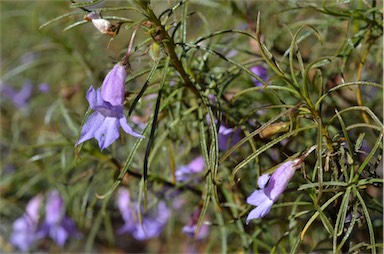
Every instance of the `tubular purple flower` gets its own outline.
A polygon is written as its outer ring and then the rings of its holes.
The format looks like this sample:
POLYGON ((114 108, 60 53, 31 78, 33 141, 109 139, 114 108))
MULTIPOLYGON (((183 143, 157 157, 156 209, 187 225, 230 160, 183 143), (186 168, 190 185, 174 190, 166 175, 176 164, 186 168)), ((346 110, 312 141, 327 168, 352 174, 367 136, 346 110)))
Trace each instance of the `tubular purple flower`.
POLYGON ((76 237, 80 237, 80 235, 76 228, 75 223, 68 217, 64 213, 63 201, 58 191, 54 190, 49 193, 47 200, 45 220, 38 234, 40 238, 48 236, 52 239, 61 247, 63 247, 67 239, 71 235, 76 237))
POLYGON ((257 207, 251 211, 248 216, 246 221, 247 225, 251 219, 256 219, 261 218, 268 214, 271 208, 274 203, 284 191, 294 174, 296 169, 300 168, 300 159, 295 159, 295 160, 286 162, 276 169, 276 171, 270 177, 267 173, 259 177, 258 182, 259 190, 255 190, 247 199, 247 203, 248 203, 257 207))
POLYGON ((30 249, 30 247, 34 244, 37 239, 37 234, 39 215, 39 210, 43 199, 42 195, 38 195, 29 201, 26 207, 26 210, 23 216, 17 219, 13 224, 13 229, 12 233, 10 237, 10 243, 22 251, 25 252, 30 249))
POLYGON ((80 138, 76 144, 77 145, 92 138, 96 138, 98 141, 99 147, 103 150, 112 144, 120 135, 120 127, 127 133, 134 137, 143 138, 145 137, 143 136, 133 131, 133 130, 128 124, 123 112, 123 105, 125 93, 124 85, 125 87, 126 72, 124 66, 118 63, 114 67, 107 75, 102 85, 101 92, 100 89, 95 90, 91 85, 86 96, 91 108, 96 111, 90 115, 86 123, 83 125, 80 138))

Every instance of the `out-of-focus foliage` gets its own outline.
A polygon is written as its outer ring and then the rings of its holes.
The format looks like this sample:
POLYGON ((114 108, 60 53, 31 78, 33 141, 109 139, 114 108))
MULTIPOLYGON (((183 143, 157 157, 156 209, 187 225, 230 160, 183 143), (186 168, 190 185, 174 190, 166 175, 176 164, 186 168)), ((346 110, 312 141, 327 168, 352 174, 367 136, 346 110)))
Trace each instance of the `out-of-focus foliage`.
POLYGON ((33 246, 33 251, 98 252, 250 252, 258 253, 313 252, 376 252, 382 250, 383 226, 382 186, 383 96, 383 7, 381 1, 151 1, 136 1, 1 1, 1 204, 0 249, 5 252, 17 251, 9 242, 13 222, 22 215, 28 201, 40 193, 45 196, 56 188, 63 198, 66 214, 74 220, 83 238, 72 237, 62 250, 50 239, 43 239, 33 246), (114 65, 125 58, 131 39, 133 43, 129 56, 130 67, 126 81, 125 115, 136 131, 144 133, 145 139, 138 139, 121 132, 120 138, 108 148, 101 151, 95 138, 75 147, 82 127, 90 113, 85 95, 91 85, 98 88, 114 65), (294 175, 287 188, 265 217, 245 223, 248 214, 254 207, 246 203, 247 198, 257 187, 257 180, 263 173, 272 173, 281 162, 301 157, 304 162, 294 175), (143 242, 128 234, 118 234, 117 230, 124 225, 117 201, 118 188, 129 189, 131 201, 141 207, 137 221, 146 221, 146 212, 165 202, 171 214, 160 236, 143 242), (100 32, 83 18, 89 9, 98 11, 119 30, 111 36, 100 32), (189 181, 178 181, 176 171, 200 155, 205 159, 205 170, 192 175, 189 181), (32 94, 26 97, 26 106, 18 107, 4 88, 9 86, 18 92, 28 82, 33 84, 32 94), (208 235, 190 239, 182 230, 192 217, 198 228, 208 227, 208 235), (232 135, 223 145, 223 133, 232 127, 240 143, 231 144, 232 135), (253 66, 261 66, 267 70, 267 78, 252 73, 253 66), (42 89, 40 84, 49 84, 48 89, 42 89), (262 85, 254 85, 256 78, 262 85))

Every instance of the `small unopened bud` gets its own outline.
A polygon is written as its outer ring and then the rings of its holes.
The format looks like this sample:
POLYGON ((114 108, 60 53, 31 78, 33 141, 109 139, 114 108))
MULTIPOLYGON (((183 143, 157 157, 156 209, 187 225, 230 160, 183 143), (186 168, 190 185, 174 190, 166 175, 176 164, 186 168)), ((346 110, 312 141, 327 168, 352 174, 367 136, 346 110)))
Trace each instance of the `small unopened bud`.
POLYGON ((262 138, 269 138, 274 135, 278 133, 285 132, 289 130, 289 123, 285 122, 277 122, 279 123, 274 123, 268 126, 259 133, 259 136, 262 138))
POLYGON ((92 12, 90 13, 83 18, 88 21, 92 21, 93 24, 101 33, 106 34, 110 34, 113 25, 107 20, 102 18, 100 14, 96 12, 92 12))
POLYGON ((152 60, 156 62, 156 61, 160 60, 163 56, 163 50, 161 44, 154 42, 150 47, 149 54, 152 60))

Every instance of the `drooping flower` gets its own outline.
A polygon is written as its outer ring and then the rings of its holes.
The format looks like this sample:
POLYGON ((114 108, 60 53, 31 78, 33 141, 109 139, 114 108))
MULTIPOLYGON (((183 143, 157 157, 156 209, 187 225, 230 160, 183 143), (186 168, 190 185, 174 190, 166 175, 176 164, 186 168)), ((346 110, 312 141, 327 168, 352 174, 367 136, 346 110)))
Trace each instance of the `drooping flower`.
POLYGON ((175 173, 176 179, 179 182, 183 182, 188 181, 191 176, 195 174, 201 173, 205 168, 205 164, 203 156, 198 156, 188 164, 186 165, 184 165, 178 168, 175 173))
POLYGON ((124 66, 120 64, 116 64, 112 70, 108 74, 104 80, 101 90, 99 89, 96 90, 91 86, 88 91, 86 97, 91 107, 95 112, 92 113, 87 120, 87 122, 83 125, 80 138, 76 144, 77 145, 92 138, 96 138, 98 141, 99 147, 103 150, 112 144, 120 135, 120 127, 127 133, 135 137, 141 138, 145 137, 133 131, 133 130, 128 124, 123 112, 123 105, 125 93, 124 85, 125 85, 126 72, 124 66))
POLYGON ((124 221, 124 225, 116 232, 119 234, 128 233, 132 235, 135 239, 140 240, 144 240, 156 237, 160 235, 168 220, 170 215, 170 211, 166 205, 165 202, 161 201, 157 204, 157 206, 150 209, 146 212, 142 212, 142 219, 141 224, 138 217, 139 207, 137 201, 132 206, 131 202, 130 197, 128 190, 124 189, 119 189, 117 200, 119 209, 124 221))
POLYGON ((22 109, 27 107, 33 91, 33 84, 29 81, 25 83, 19 91, 17 91, 12 87, 6 84, 2 85, 0 89, 1 93, 5 95, 17 108, 22 109))
MULTIPOLYGON (((257 76, 261 78, 262 80, 267 81, 268 79, 268 73, 266 69, 262 66, 261 65, 257 65, 250 68, 251 72, 255 74, 257 76)), ((252 76, 252 80, 255 86, 263 86, 263 85, 260 81, 253 77, 252 76)))
POLYGON ((99 12, 92 12, 88 14, 84 19, 88 21, 91 21, 95 27, 96 28, 102 33, 104 34, 108 34, 110 33, 113 26, 108 20, 102 18, 99 12))
POLYGON ((30 200, 26 206, 26 210, 22 217, 18 218, 13 224, 13 229, 12 233, 10 237, 10 243, 22 251, 25 252, 30 249, 37 239, 37 235, 39 216, 39 210, 43 199, 42 195, 38 195, 30 200))
POLYGON ((241 134, 242 130, 238 126, 236 129, 232 128, 228 128, 223 122, 220 126, 218 133, 218 145, 220 150, 222 151, 226 151, 226 150, 231 148, 235 145, 242 139, 241 134))
POLYGON ((65 215, 64 211, 63 200, 57 190, 52 190, 49 194, 47 199, 46 208, 45 220, 40 229, 38 234, 41 239, 48 236, 52 239, 62 248, 69 236, 80 237, 80 234, 77 230, 74 221, 65 215))
POLYGON ((295 170, 299 168, 301 163, 299 163, 300 159, 294 159, 296 160, 286 162, 279 166, 276 170, 272 175, 264 174, 258 178, 258 182, 259 190, 255 190, 247 199, 247 203, 248 203, 257 207, 251 211, 248 216, 246 221, 247 225, 251 219, 256 219, 261 218, 268 214, 271 208, 274 203, 284 191, 295 172, 295 170))
POLYGON ((200 240, 206 238, 209 232, 209 227, 208 225, 203 223, 200 228, 196 235, 195 236, 196 227, 197 229, 198 220, 200 216, 202 208, 203 207, 199 206, 192 213, 188 223, 182 228, 182 232, 192 238, 194 237, 195 239, 200 240))

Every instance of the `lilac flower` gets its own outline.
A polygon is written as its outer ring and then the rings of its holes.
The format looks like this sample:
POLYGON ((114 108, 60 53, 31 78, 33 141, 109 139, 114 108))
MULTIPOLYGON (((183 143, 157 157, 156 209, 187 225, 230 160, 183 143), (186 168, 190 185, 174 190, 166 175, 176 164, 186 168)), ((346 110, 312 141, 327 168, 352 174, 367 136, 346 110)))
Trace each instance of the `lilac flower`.
MULTIPOLYGON (((251 72, 252 72, 257 76, 261 78, 262 80, 267 81, 268 79, 268 75, 267 71, 264 67, 260 65, 257 65, 250 68, 251 72)), ((256 78, 252 77, 252 81, 254 82, 255 86, 263 86, 263 84, 259 81, 256 78)))
POLYGON ((195 232, 197 227, 198 220, 200 216, 202 207, 201 206, 197 208, 196 208, 191 215, 190 219, 187 225, 186 225, 182 228, 182 232, 186 234, 190 237, 194 237, 199 240, 206 238, 209 232, 209 226, 206 224, 202 224, 199 230, 195 236, 195 232))
POLYGON ((30 247, 34 244, 37 239, 37 234, 39 215, 39 211, 43 197, 41 195, 37 195, 37 196, 30 200, 26 206, 26 210, 23 216, 17 219, 13 224, 13 229, 12 233, 10 237, 10 243, 22 251, 25 252, 30 249, 30 247))
POLYGON ((118 234, 129 233, 137 240, 144 240, 152 238, 159 236, 167 222, 170 215, 170 212, 166 205, 163 201, 159 202, 156 208, 152 208, 147 212, 142 214, 142 222, 140 223, 137 212, 139 209, 137 202, 133 206, 131 205, 130 196, 128 191, 124 189, 119 189, 118 196, 117 200, 119 209, 125 223, 117 232, 118 234))
POLYGON ((126 73, 124 66, 120 64, 116 64, 112 70, 111 70, 103 81, 101 93, 99 89, 95 90, 92 86, 89 89, 86 96, 91 108, 96 111, 90 115, 86 123, 83 125, 80 138, 76 144, 77 145, 92 138, 96 138, 98 141, 99 147, 103 150, 112 144, 120 135, 120 127, 127 133, 135 137, 143 138, 143 136, 134 132, 132 128, 128 125, 127 121, 123 113, 123 105, 125 93, 124 87, 125 83, 126 73))
POLYGON ((184 182, 188 180, 192 175, 202 172, 205 168, 205 164, 204 159, 202 156, 198 156, 188 164, 186 165, 184 165, 178 168, 175 173, 176 179, 179 182, 184 182))
POLYGON ((233 128, 229 128, 225 125, 221 123, 218 133, 218 141, 219 149, 222 151, 226 151, 226 150, 231 148, 241 140, 241 128, 237 127, 235 131, 233 128))
POLYGON ((75 224, 69 217, 67 217, 64 213, 63 201, 58 191, 54 190, 49 193, 47 200, 46 209, 45 220, 41 227, 39 231, 39 237, 42 238, 48 236, 52 239, 61 247, 63 247, 67 239, 71 235, 77 237, 81 236, 76 229, 75 224))
POLYGON ((21 109, 26 108, 30 99, 32 95, 33 90, 33 86, 31 82, 26 82, 19 91, 17 91, 12 87, 8 85, 2 85, 0 89, 0 92, 9 98, 15 106, 21 109))
POLYGON ((248 224, 251 219, 256 219, 261 218, 268 214, 271 208, 274 203, 285 190, 290 180, 293 176, 295 172, 300 166, 299 159, 294 159, 296 160, 286 162, 276 169, 272 176, 265 174, 259 177, 258 182, 259 190, 255 190, 247 199, 247 203, 248 203, 257 207, 250 212, 247 218, 246 223, 248 224))

